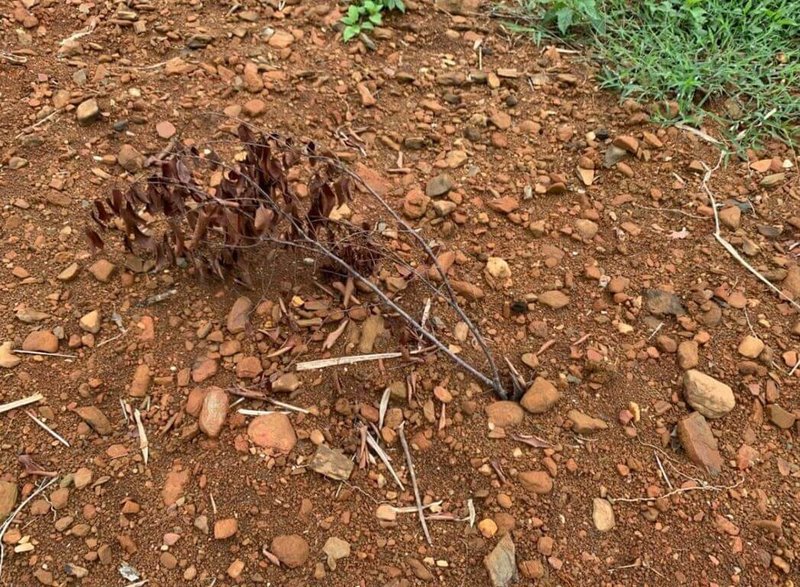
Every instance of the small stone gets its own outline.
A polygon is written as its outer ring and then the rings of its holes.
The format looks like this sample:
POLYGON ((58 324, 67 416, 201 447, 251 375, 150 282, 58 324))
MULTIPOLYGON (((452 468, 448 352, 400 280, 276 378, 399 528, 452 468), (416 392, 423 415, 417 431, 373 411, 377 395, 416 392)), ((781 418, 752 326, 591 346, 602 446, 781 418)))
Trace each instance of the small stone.
POLYGON ((14 510, 18 496, 18 489, 16 483, 0 480, 0 519, 5 520, 8 515, 14 510))
POLYGON ((738 351, 742 356, 753 359, 758 357, 764 349, 765 345, 763 341, 756 337, 748 334, 739 344, 738 351))
POLYGON ((510 534, 506 533, 496 546, 484 559, 484 565, 488 572, 493 587, 508 587, 516 582, 518 577, 516 562, 515 545, 510 534))
POLYGON ((269 46, 280 49, 285 49, 291 46, 294 41, 294 37, 289 31, 277 30, 270 37, 268 41, 269 46))
POLYGON ((57 279, 61 281, 68 282, 73 280, 77 275, 79 271, 80 267, 77 263, 72 263, 58 274, 57 279))
POLYGON ((639 141, 634 137, 630 135, 620 135, 613 140, 613 145, 621 149, 635 155, 639 149, 639 141))
POLYGON ((699 412, 694 412, 679 422, 677 428, 678 437, 690 460, 696 464, 702 466, 712 475, 720 474, 722 463, 722 458, 718 450, 717 442, 703 415, 699 412))
POLYGON ((22 350, 31 351, 53 353, 58 351, 58 339, 52 332, 45 330, 38 330, 30 333, 24 340, 22 346, 22 350))
POLYGON ((482 535, 486 538, 492 538, 496 534, 498 529, 497 525, 493 519, 489 518, 485 518, 478 523, 478 528, 482 535))
POLYGON ((741 210, 737 205, 733 205, 721 209, 718 214, 720 222, 722 225, 732 230, 735 230, 739 228, 741 220, 741 210))
POLYGON ((284 453, 289 453, 294 447, 297 441, 296 433, 287 415, 275 412, 271 414, 258 416, 252 421, 248 427, 248 436, 253 443, 263 448, 271 449, 277 452, 284 453))
POLYGON ((511 125, 511 119, 510 115, 504 112, 500 111, 496 111, 490 116, 489 121, 500 130, 507 130, 511 125))
POLYGON ((425 193, 430 198, 442 196, 448 193, 454 186, 454 184, 450 176, 446 174, 441 174, 428 181, 426 186, 425 193))
POLYGON ((204 358, 197 361, 193 366, 191 374, 192 380, 196 383, 200 383, 214 376, 218 370, 218 362, 214 359, 208 358, 204 358))
POLYGON ((498 286, 505 284, 511 277, 511 271, 507 262, 503 259, 499 257, 489 257, 485 266, 484 271, 487 281, 498 286))
POLYGON ((144 156, 131 145, 129 144, 124 144, 120 149, 117 156, 117 161, 122 168, 131 173, 135 173, 141 170, 144 165, 144 156))
POLYGON ((699 371, 692 369, 685 372, 683 379, 684 397, 690 406, 708 418, 720 418, 732 410, 735 406, 735 399, 732 389, 727 385, 699 371))
POLYGON ((524 412, 520 405, 512 401, 496 401, 486 406, 485 411, 487 415, 489 422, 499 427, 504 428, 521 424, 524 418, 524 412))
POLYGON ((354 465, 353 461, 348 457, 344 455, 341 451, 332 449, 323 444, 320 444, 308 465, 314 471, 334 480, 346 481, 350 478, 354 465))
POLYGON ((679 368, 686 370, 695 368, 699 362, 699 351, 698 342, 691 340, 693 341, 683 341, 678 345, 677 352, 677 357, 679 368))
POLYGON ((570 298, 559 290, 551 290, 538 295, 537 301, 546 306, 553 309, 559 309, 564 307, 570 303, 570 298))
POLYGON ((664 290, 654 289, 645 290, 645 298, 648 311, 656 315, 672 315, 679 316, 685 314, 685 310, 683 307, 679 297, 673 293, 664 290))
POLYGON ((217 520, 214 525, 214 539, 221 540, 227 539, 235 535, 238 531, 238 521, 234 518, 224 518, 226 519, 217 520))
POLYGON ((75 409, 75 413, 100 435, 107 435, 113 433, 113 428, 110 422, 103 412, 98 408, 94 406, 88 406, 84 407, 79 407, 75 409))
POLYGON ((605 499, 599 498, 594 498, 593 505, 592 519, 596 529, 601 532, 607 532, 614 528, 615 524, 615 515, 611 503, 605 499))
POLYGON ((98 333, 100 331, 101 323, 99 310, 94 310, 81 317, 79 324, 82 330, 94 334, 98 333))
POLYGON ((242 109, 245 115, 249 117, 254 118, 260 116, 266 112, 267 106, 266 101, 259 99, 253 99, 248 101, 243 105, 242 109))
POLYGON ((391 522, 396 520, 397 516, 397 512, 395 508, 389 504, 380 504, 376 509, 376 516, 379 520, 391 522))
POLYGON ((333 536, 328 538, 322 550, 327 557, 328 566, 334 571, 336 567, 336 561, 350 556, 351 552, 351 547, 349 542, 333 536))
POLYGON ((432 199, 426 195, 419 189, 413 189, 405 196, 403 206, 403 212, 406 217, 410 219, 417 219, 422 218, 425 214, 432 199))
POLYGON ((278 560, 289 568, 296 568, 302 566, 307 560, 309 556, 309 546, 306 540, 302 536, 295 534, 289 535, 280 535, 273 539, 269 550, 278 558, 278 560))
POLYGON ((21 358, 16 355, 12 352, 13 346, 9 340, 0 344, 0 368, 10 369, 16 367, 21 362, 21 358))
POLYGON ((243 77, 245 88, 248 92, 254 93, 258 93, 262 91, 264 87, 263 81, 256 64, 252 62, 247 62, 244 67, 243 77))
POLYGON ((210 437, 214 438, 218 437, 222 429, 229 407, 229 398, 227 393, 223 389, 216 387, 210 387, 204 398, 198 419, 198 423, 200 430, 210 437))
POLYGON ((166 140, 171 138, 175 135, 177 131, 175 126, 171 122, 167 121, 161 121, 156 124, 156 132, 159 137, 166 140))
POLYGON ((84 101, 79 104, 76 110, 76 117, 79 123, 84 124, 88 124, 97 118, 100 112, 99 107, 96 100, 92 98, 84 101))
POLYGON ((512 196, 506 196, 500 198, 494 199, 488 202, 488 207, 494 211, 503 214, 509 214, 519 209, 520 205, 518 199, 512 196))
POLYGON ((142 364, 136 367, 130 388, 130 396, 139 398, 145 397, 148 393, 152 378, 150 370, 147 365, 142 364))
POLYGON ((789 429, 793 427, 797 419, 796 415, 776 404, 769 404, 766 408, 767 417, 773 424, 782 429, 789 429))
POLYGON ((608 425, 605 421, 589 416, 575 409, 573 409, 568 412, 567 416, 573 423, 573 431, 579 434, 588 434, 596 431, 608 429, 608 425))
POLYGON ((263 371, 262 363, 260 358, 256 356, 245 356, 240 359, 236 366, 235 372, 237 377, 243 379, 252 379, 260 375, 263 371))
POLYGON ((587 219, 577 219, 574 224, 576 230, 582 239, 587 241, 593 239, 599 229, 597 223, 587 219))
POLYGON ((365 83, 361 82, 356 85, 356 88, 358 92, 362 106, 367 107, 372 107, 377 103, 374 97, 368 87, 365 83))
POLYGON ((560 393, 554 385, 549 381, 541 377, 537 377, 523 396, 520 402, 523 408, 532 413, 537 414, 541 414, 546 412, 553 408, 560 399, 560 393))
POLYGON ((88 270, 99 282, 108 282, 115 269, 115 265, 104 259, 99 259, 88 268, 88 270))
POLYGON ((547 494, 551 492, 553 488, 553 480, 547 471, 527 471, 519 473, 519 480, 524 489, 529 492, 539 494, 547 494))
POLYGON ((173 468, 167 475, 164 487, 161 493, 164 504, 168 507, 174 505, 179 498, 183 495, 186 483, 188 482, 190 473, 187 469, 179 470, 173 468))
POLYGON ((287 373, 281 375, 272 382, 271 388, 273 392, 280 393, 291 393, 297 390, 300 386, 301 382, 297 375, 293 373, 287 373))
POLYGON ((227 328, 233 335, 244 331, 248 323, 249 317, 253 307, 252 301, 247 296, 240 296, 234 303, 227 317, 227 328))
POLYGON ((373 352, 374 346, 377 339, 385 330, 383 317, 379 315, 370 315, 363 323, 358 347, 360 352, 366 354, 373 352))

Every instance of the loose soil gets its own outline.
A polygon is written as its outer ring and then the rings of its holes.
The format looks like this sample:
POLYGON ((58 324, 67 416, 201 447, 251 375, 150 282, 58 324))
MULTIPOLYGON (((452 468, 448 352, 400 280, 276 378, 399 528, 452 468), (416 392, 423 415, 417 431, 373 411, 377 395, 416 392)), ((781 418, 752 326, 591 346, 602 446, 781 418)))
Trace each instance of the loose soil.
MULTIPOLYGON (((799 572, 800 512, 798 318, 795 306, 771 292, 715 241, 713 211, 701 182, 720 157, 717 148, 692 132, 650 124, 649 108, 597 90, 591 67, 581 55, 536 48, 479 14, 438 11, 430 2, 410 2, 408 15, 389 18, 372 51, 361 43, 342 44, 334 28, 343 7, 331 2, 166 2, 90 3, 25 0, 0 4, 0 223, 2 340, 19 350, 32 331, 51 331, 64 357, 21 355, 0 370, 0 404, 40 392, 45 397, 28 410, 70 442, 64 447, 20 409, 0 414, 0 520, 21 504, 52 471, 59 480, 21 509, 4 535, 3 585, 177 585, 483 586, 513 567, 525 585, 790 585, 799 572), (358 169, 400 213, 409 202, 423 211, 414 225, 457 257, 450 276, 480 286, 486 297, 463 302, 502 365, 507 357, 528 383, 539 377, 553 384, 561 398, 534 414, 501 405, 489 423, 486 410, 497 398, 439 354, 297 373, 299 388, 274 397, 305 410, 271 427, 288 453, 254 444, 263 438, 239 409, 276 410, 272 404, 249 398, 226 411, 216 390, 198 427, 199 402, 211 387, 261 389, 305 360, 359 354, 368 315, 385 314, 386 327, 371 350, 394 351, 411 345, 402 323, 365 293, 348 309, 298 253, 282 251, 261 263, 253 289, 203 279, 187 268, 151 273, 114 245, 94 254, 84 234, 92 201, 146 173, 141 166, 167 146, 172 136, 199 146, 235 142, 231 117, 324 146, 358 169), (734 407, 718 386, 710 393, 723 414, 705 421, 718 445, 718 474, 713 475, 714 446, 697 456, 676 429, 691 413, 710 409, 683 395, 684 371, 695 368, 732 388, 734 407), (358 462, 361 423, 377 423, 381 395, 392 384, 395 390, 380 439, 407 489, 399 490, 381 461, 358 462), (428 546, 414 511, 383 521, 379 505, 415 505, 397 428, 403 421, 424 503, 434 503, 428 546), (346 482, 328 478, 308 466, 319 444, 357 460, 346 482), (455 187, 430 202, 415 192, 446 171, 455 187), (484 556, 511 543, 517 564, 503 569, 484 556), (227 318, 241 295, 253 302, 241 330, 227 318), (331 537, 350 543, 350 553, 331 563, 323 549, 331 537), (322 343, 347 314, 352 322, 331 350, 322 351, 322 343), (133 411, 138 409, 149 443, 149 462, 144 461, 133 411), (75 408, 95 406, 110 423, 82 420, 75 408), (94 264, 102 259, 115 265, 107 279, 94 264), (41 471, 27 472, 19 455, 29 455, 41 471), (542 439, 541 449, 517 440, 522 434, 542 439), (219 412, 225 419, 218 437, 210 438, 219 412), (124 563, 136 570, 128 581, 119 570, 124 563), (58 276, 75 262, 78 274, 58 276), (302 328, 296 319, 322 318, 302 328)), ((789 296, 800 296, 798 182, 793 154, 777 143, 714 170, 708 184, 721 207, 722 235, 789 296)), ((485 368, 440 300, 434 300, 431 318, 441 339, 485 368)), ((426 295, 409 290, 419 316, 426 295)), ((380 279, 398 275, 388 262, 380 279)))

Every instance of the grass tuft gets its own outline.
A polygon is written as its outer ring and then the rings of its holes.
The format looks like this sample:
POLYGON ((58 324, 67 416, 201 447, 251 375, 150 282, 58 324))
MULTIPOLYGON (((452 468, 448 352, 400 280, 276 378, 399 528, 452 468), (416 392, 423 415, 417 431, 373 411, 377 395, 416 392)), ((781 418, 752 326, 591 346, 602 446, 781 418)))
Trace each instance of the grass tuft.
POLYGON ((739 148, 760 146, 766 138, 775 138, 794 146, 797 142, 800 117, 800 0, 517 0, 498 7, 497 13, 507 19, 511 30, 531 35, 537 43, 554 39, 581 43, 590 48, 600 64, 600 80, 603 87, 620 92, 622 96, 647 101, 675 100, 678 105, 678 117, 663 120, 698 124, 708 119, 716 120, 731 142, 739 148))

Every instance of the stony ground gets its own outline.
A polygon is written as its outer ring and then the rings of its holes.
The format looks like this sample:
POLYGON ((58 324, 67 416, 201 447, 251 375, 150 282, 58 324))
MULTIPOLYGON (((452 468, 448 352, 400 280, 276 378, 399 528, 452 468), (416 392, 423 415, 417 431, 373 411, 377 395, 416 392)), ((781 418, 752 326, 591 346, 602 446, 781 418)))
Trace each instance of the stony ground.
MULTIPOLYGON (((800 297, 798 179, 793 153, 777 144, 730 159, 714 172, 720 151, 697 133, 650 124, 652 105, 622 103, 598 90, 581 55, 532 47, 480 14, 434 10, 431 1, 408 2, 410 13, 375 32, 375 46, 341 43, 334 28, 343 7, 331 2, 76 2, 0 1, 0 223, 2 346, 0 350, 0 404, 41 393, 39 402, 0 413, 0 520, 19 510, 3 528, 3 585, 303 585, 362 586, 449 585, 794 585, 800 572, 799 360, 800 326, 793 297, 800 297), (427 237, 438 241, 470 312, 499 360, 507 357, 530 385, 520 403, 500 402, 440 353, 297 373, 296 362, 408 347, 402 323, 363 292, 345 305, 335 283, 316 283, 301 256, 287 252, 265 263, 252 289, 206 280, 183 268, 155 273, 114 246, 93 254, 84 234, 92 201, 146 173, 145 165, 174 139, 201 144, 233 141, 231 117, 324 145, 351 164, 427 237), (714 239, 714 211, 703 179, 719 205, 721 235, 787 297, 766 288, 714 239), (411 481, 398 434, 407 435, 433 542, 427 544, 415 511, 411 481), (362 450, 364 423, 388 454, 405 488, 399 489, 386 466, 362 450), (263 393, 304 412, 233 394, 243 387, 263 393), (341 338, 326 352, 322 341, 346 322, 341 338), (388 387, 390 399, 381 430, 379 402, 388 387), (148 439, 146 463, 137 418, 148 439), (239 409, 274 411, 269 415, 244 415, 239 409)), ((431 319, 445 343, 479 362, 463 327, 434 299, 431 319)), ((380 279, 399 279, 389 263, 380 279)))

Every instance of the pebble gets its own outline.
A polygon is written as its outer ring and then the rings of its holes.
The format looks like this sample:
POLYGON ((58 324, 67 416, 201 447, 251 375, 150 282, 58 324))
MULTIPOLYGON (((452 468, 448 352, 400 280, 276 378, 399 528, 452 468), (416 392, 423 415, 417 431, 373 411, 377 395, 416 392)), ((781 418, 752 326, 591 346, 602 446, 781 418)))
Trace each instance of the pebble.
POLYGON ((742 356, 753 359, 758 357, 764 349, 765 345, 763 341, 756 337, 748 334, 740 343, 738 347, 738 351, 742 356))
POLYGON ((308 465, 312 470, 329 478, 340 481, 348 481, 354 467, 353 461, 341 451, 330 448, 324 444, 320 444, 317 448, 315 453, 309 462, 308 465))
POLYGON ((645 298, 648 311, 656 315, 669 315, 680 316, 686 313, 679 297, 673 293, 664 290, 656 289, 649 289, 645 291, 645 298))
POLYGON ((516 560, 516 548, 510 534, 505 534, 494 548, 484 559, 484 565, 489 574, 492 587, 508 587, 516 582, 518 578, 516 560))
POLYGON ((146 396, 149 390, 152 379, 152 375, 148 366, 143 364, 141 364, 135 369, 129 392, 132 397, 141 398, 146 396))
POLYGON ((258 376, 263 372, 263 368, 261 360, 258 356, 245 356, 240 359, 236 365, 236 377, 243 379, 252 379, 258 376))
POLYGON ((297 437, 291 422, 286 414, 276 413, 258 416, 253 419, 247 430, 248 436, 253 443, 260 447, 270 449, 282 453, 289 453, 294 447, 297 441, 297 437))
POLYGON ((281 563, 292 569, 302 566, 308 559, 310 551, 308 543, 303 537, 297 534, 292 534, 288 535, 281 535, 274 538, 271 543, 270 550, 278 559, 281 563))
POLYGON ((79 123, 84 124, 88 124, 97 118, 100 112, 97 102, 93 97, 80 103, 76 110, 76 117, 79 123))
POLYGON ((630 135, 620 135, 614 139, 612 144, 617 147, 634 155, 638 152, 639 148, 639 141, 634 137, 630 135))
POLYGON ((242 109, 245 115, 252 118, 258 117, 262 115, 267 110, 267 106, 266 102, 260 99, 253 99, 248 101, 243 105, 242 109))
POLYGON ((141 170, 144 165, 144 156, 131 145, 129 144, 124 144, 120 149, 117 155, 117 162, 122 168, 131 173, 135 173, 141 170))
POLYGON ((89 425, 96 432, 101 435, 107 435, 113 433, 113 428, 110 422, 103 412, 98 408, 94 406, 88 406, 84 407, 79 407, 75 409, 75 413, 89 425))
POLYGON ((560 399, 560 393, 556 387, 549 381, 541 377, 537 377, 525 393, 520 402, 524 409, 534 414, 542 414, 553 408, 560 399))
POLYGON ((796 415, 776 404, 770 404, 766 406, 766 413, 769 420, 780 429, 790 429, 794 426, 797 419, 796 415))
POLYGON ((219 436, 225 421, 229 407, 229 396, 224 390, 218 387, 211 387, 208 390, 203 401, 198 419, 198 423, 200 430, 210 437, 215 438, 219 436))
POLYGON ((336 567, 336 561, 350 556, 351 552, 351 545, 346 541, 334 536, 328 538, 323 547, 323 552, 327 557, 327 562, 330 569, 335 571, 336 567))
POLYGON ((173 468, 167 475, 164 486, 161 493, 164 505, 169 506, 174 505, 184 492, 186 484, 189 479, 189 471, 185 469, 180 469, 173 468))
POLYGON ((737 206, 728 206, 721 209, 718 214, 720 222, 722 225, 732 230, 735 230, 739 228, 741 220, 741 209, 737 206))
POLYGON ((615 516, 611 503, 605 499, 599 498, 593 498, 593 506, 592 517, 595 528, 601 532, 607 532, 614 528, 615 524, 615 516))
POLYGON ((24 340, 22 346, 22 350, 51 353, 57 352, 59 344, 56 336, 51 331, 45 330, 38 330, 30 333, 24 340))
POLYGON ((362 106, 366 107, 370 107, 374 106, 377 102, 368 87, 365 83, 361 82, 356 85, 356 88, 358 92, 362 106))
POLYGON ((678 364, 682 370, 694 369, 699 363, 699 350, 698 343, 692 340, 690 341, 682 341, 677 348, 677 356, 678 364))
POLYGON ((579 434, 589 434, 600 430, 604 430, 608 428, 608 424, 604 421, 587 415, 575 409, 573 409, 568 412, 567 416, 573 423, 573 431, 579 434))
POLYGON ((196 383, 200 383, 207 380, 216 375, 219 366, 217 360, 209 358, 200 358, 194 365, 191 372, 192 381, 196 383))
POLYGON ((233 537, 238 531, 238 522, 236 518, 224 518, 216 521, 214 525, 214 538, 218 540, 224 540, 233 537))
POLYGON ((115 265, 104 259, 99 259, 88 268, 88 271, 99 281, 104 283, 109 281, 115 270, 115 265))
POLYGON ((5 520, 8 515, 14 510, 18 496, 18 491, 16 483, 4 480, 0 480, 0 519, 5 520))
POLYGON ((485 411, 487 415, 489 422, 499 427, 504 428, 521 424, 524 419, 524 412, 520 405, 512 401, 496 401, 486 406, 485 411))
POLYGON ((240 296, 234 303, 228 314, 226 325, 229 332, 236 334, 243 332, 248 324, 250 314, 253 308, 253 303, 247 296, 240 296))
POLYGON ((446 174, 441 174, 429 180, 426 186, 425 195, 431 198, 446 195, 454 186, 452 178, 446 174))
POLYGON ((587 241, 593 239, 596 235, 599 229, 598 224, 588 219, 577 219, 574 224, 576 230, 582 239, 587 241))
POLYGON ((735 399, 732 389, 724 383, 697 370, 691 369, 684 374, 683 381, 684 396, 688 404, 706 417, 712 419, 719 418, 730 412, 735 406, 735 399))
POLYGON ((301 386, 301 382, 297 375, 293 373, 284 373, 272 382, 271 388, 273 392, 280 393, 291 393, 297 390, 301 386))
POLYGON ((0 344, 0 368, 10 369, 16 367, 21 362, 21 358, 12 352, 13 346, 9 340, 0 344))
POLYGON ((161 121, 156 124, 156 132, 159 137, 163 139, 170 139, 177 133, 176 128, 171 122, 167 121, 161 121))
POLYGON ((291 46, 294 42, 294 36, 290 32, 281 30, 276 30, 270 37, 268 41, 269 46, 280 49, 285 49, 291 46))
POLYGON ((562 292, 558 290, 551 290, 538 295, 537 301, 546 306, 553 309, 559 309, 564 307, 569 304, 570 298, 562 292))
POLYGON ((98 333, 100 331, 101 323, 100 314, 98 310, 94 310, 81 317, 79 324, 80 328, 85 331, 94 334, 98 333))
POLYGON ((526 471, 519 473, 518 479, 525 490, 532 493, 541 494, 547 494, 551 492, 553 488, 553 480, 549 473, 545 471, 526 471))
POLYGON ((77 275, 79 273, 80 267, 77 263, 72 263, 63 270, 57 275, 57 279, 64 282, 68 282, 73 280, 77 275))
POLYGON ((507 262, 503 259, 499 257, 489 257, 484 269, 484 273, 488 281, 498 287, 506 283, 511 277, 511 271, 507 262))
POLYGON ((719 475, 722 465, 722 458, 718 450, 717 441, 702 414, 697 411, 679 421, 677 428, 678 439, 692 462, 703 467, 712 475, 719 475))
POLYGON ((406 217, 410 219, 418 219, 424 216, 431 202, 431 198, 418 189, 413 189, 407 193, 404 199, 403 208, 403 212, 406 217))

